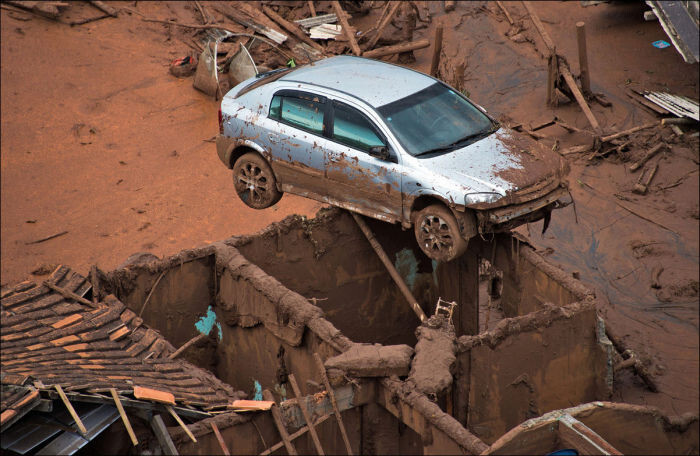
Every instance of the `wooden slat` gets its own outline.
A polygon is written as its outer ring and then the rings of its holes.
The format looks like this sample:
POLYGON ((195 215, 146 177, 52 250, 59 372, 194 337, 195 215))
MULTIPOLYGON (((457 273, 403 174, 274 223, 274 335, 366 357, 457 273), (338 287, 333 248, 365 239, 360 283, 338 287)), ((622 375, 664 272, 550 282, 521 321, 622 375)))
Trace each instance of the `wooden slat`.
POLYGON ((218 428, 216 424, 212 421, 210 424, 213 431, 223 452, 225 456, 230 456, 230 453, 218 428))
POLYGON ((154 415, 150 423, 155 435, 158 440, 162 450, 164 454, 174 456, 178 455, 177 449, 174 444, 160 415, 154 415))
POLYGON ((181 427, 192 441, 196 443, 198 441, 189 429, 182 420, 173 409, 170 405, 167 405, 166 408, 167 410, 174 418, 181 427))
POLYGON ((60 385, 56 384, 55 388, 64 404, 68 410, 71 416, 76 423, 81 434, 84 436, 87 434, 87 430, 72 405, 69 401, 60 385))
MULTIPOLYGON (((272 416, 281 438, 287 451, 289 455, 296 455, 298 454, 295 448, 291 442, 289 435, 284 425, 278 406, 274 404, 271 409, 272 416)), ((267 389, 263 391, 263 399, 274 402, 274 398, 271 392, 267 389)))
POLYGON ((122 404, 118 396, 117 392, 115 388, 110 388, 110 392, 124 424, 126 428, 128 434, 134 446, 138 445, 138 439, 137 439, 130 422, 126 414, 122 404))
POLYGON ((289 374, 288 378, 296 398, 299 407, 309 428, 309 432, 318 454, 322 456, 325 454, 314 426, 309 412, 306 407, 306 404, 293 374, 289 374))
POLYGON ((350 43, 352 51, 356 56, 360 56, 362 53, 358 45, 354 35, 353 30, 350 26, 346 18, 345 13, 337 0, 332 1, 332 5, 336 15, 342 26, 344 32, 350 43))
POLYGON ((352 455, 352 450, 342 418, 333 390, 330 385, 323 362, 318 353, 314 353, 314 358, 322 380, 325 387, 328 392, 335 415, 348 455, 352 455))

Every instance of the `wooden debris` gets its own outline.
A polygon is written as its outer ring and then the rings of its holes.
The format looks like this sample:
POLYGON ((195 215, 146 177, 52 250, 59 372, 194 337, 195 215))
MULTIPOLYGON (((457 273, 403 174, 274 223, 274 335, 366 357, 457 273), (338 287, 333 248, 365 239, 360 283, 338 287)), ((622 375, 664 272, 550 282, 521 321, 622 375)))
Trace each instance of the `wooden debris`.
POLYGON ((313 354, 320 376, 325 387, 328 392, 334 412, 348 455, 352 455, 352 449, 342 418, 334 393, 327 376, 325 367, 321 358, 317 352, 313 354))
POLYGON ((73 21, 69 22, 70 27, 71 26, 82 25, 92 22, 111 17, 115 17, 109 14, 103 14, 103 15, 87 18, 73 21))
POLYGON ((501 9, 510 25, 514 25, 514 22, 508 11, 500 0, 496 0, 496 3, 500 9, 501 9))
POLYGON ((312 0, 309 0, 307 1, 311 16, 314 17, 317 15, 314 5, 312 0))
POLYGON ((651 280, 650 287, 656 289, 660 289, 661 287, 660 280, 660 276, 663 271, 664 271, 664 267, 660 264, 654 266, 651 272, 651 280))
POLYGON ((658 164, 657 162, 649 172, 648 168, 643 170, 633 188, 632 192, 637 194, 644 195, 647 191, 650 184, 655 174, 658 169, 658 164), (645 180, 645 175, 647 176, 645 180))
POLYGON ((532 8, 529 1, 524 1, 522 2, 528 13, 533 23, 537 29, 544 42, 545 46, 547 47, 550 52, 555 52, 555 46, 552 40, 549 36, 539 18, 532 8))
POLYGON ((154 415, 150 422, 153 431, 165 455, 179 455, 175 446, 160 415, 154 415))
MULTIPOLYGON (((284 442, 279 442, 262 452, 259 456, 265 456, 270 454, 276 451, 284 446, 284 442)), ((290 437, 290 441, 295 439, 308 432, 308 426, 304 426, 289 436, 290 437)), ((317 419, 314 425, 318 425, 324 422, 332 416, 332 414, 326 414, 317 419)))
POLYGON ((262 401, 256 400, 236 400, 227 405, 227 409, 237 411, 263 411, 270 410, 275 403, 274 401, 270 401, 266 400, 262 401))
POLYGON ((556 89, 559 78, 559 69, 558 56, 556 53, 556 48, 550 54, 548 58, 548 70, 547 91, 546 104, 549 106, 558 106, 558 101, 556 93, 556 89))
POLYGON ((173 393, 166 392, 144 387, 138 386, 134 386, 133 393, 135 398, 145 400, 154 401, 171 405, 175 405, 175 401, 173 393))
POLYGON ((214 422, 210 422, 210 425, 214 433, 223 452, 225 456, 230 456, 230 453, 226 444, 217 426, 214 422))
POLYGON ((56 20, 56 19, 60 13, 59 7, 64 7, 69 6, 69 3, 61 2, 26 1, 16 1, 8 0, 3 2, 13 6, 30 12, 36 15, 47 18, 56 20))
POLYGON ((670 114, 667 110, 655 104, 648 101, 640 94, 632 89, 626 88, 625 93, 628 97, 639 103, 643 106, 651 110, 657 114, 662 115, 666 115, 670 114))
POLYGON ((352 50, 355 55, 358 56, 362 55, 362 52, 359 47, 355 38, 354 33, 354 29, 350 27, 345 14, 341 6, 337 0, 334 0, 331 2, 336 15, 342 26, 345 34, 350 44, 352 50))
POLYGON ((166 408, 167 410, 173 417, 180 426, 192 441, 196 444, 197 440, 190 430, 187 426, 177 414, 173 408, 169 405, 167 405, 166 408))
POLYGON ((374 35, 370 40, 368 44, 368 48, 372 49, 380 38, 385 28, 389 23, 401 5, 401 1, 392 1, 387 4, 387 8, 391 4, 390 8, 385 16, 383 16, 378 25, 376 31, 374 35))
POLYGON ((68 410, 71 416, 75 422, 80 432, 84 436, 86 436, 87 430, 84 425, 79 416, 76 412, 60 385, 56 384, 54 386, 60 398, 68 410))
POLYGON ((651 128, 659 125, 658 121, 654 122, 635 127, 613 134, 601 137, 601 142, 607 142, 617 138, 631 134, 641 130, 651 128))
POLYGON ((271 408, 272 416, 278 431, 280 435, 288 454, 291 455, 296 455, 298 454, 295 448, 291 442, 289 435, 284 425, 281 414, 279 408, 275 402, 272 393, 266 389, 262 393, 265 400, 274 402, 271 408))
POLYGON ((570 445, 577 449, 581 455, 582 454, 623 455, 608 442, 584 424, 570 415, 566 414, 558 419, 558 433, 560 438, 565 444, 570 445))
POLYGON ((198 0, 194 0, 194 3, 200 14, 202 18, 202 22, 203 24, 207 24, 209 22, 206 14, 203 8, 199 2, 198 0))
POLYGON ((442 49, 443 33, 443 28, 442 24, 438 24, 435 30, 434 43, 433 53, 432 58, 430 72, 430 76, 437 77, 442 49))
POLYGON ((161 272, 161 273, 150 290, 149 293, 144 301, 144 302, 138 316, 141 317, 153 293, 160 281, 163 277, 164 276, 166 271, 165 270, 161 272))
POLYGON ((263 12, 271 19, 303 42, 322 52, 325 50, 322 46, 311 39, 302 31, 298 25, 287 21, 273 10, 267 6, 263 5, 263 12))
POLYGON ((667 146, 663 143, 659 143, 654 146, 638 161, 630 165, 629 169, 633 172, 637 170, 644 165, 644 164, 664 147, 667 146))
POLYGON ((338 20, 336 13, 327 14, 298 20, 293 22, 305 29, 308 29, 315 26, 323 24, 329 24, 336 23, 338 20))
POLYGON ((661 124, 665 126, 666 125, 687 125, 698 126, 698 122, 695 121, 689 118, 665 118, 661 120, 661 124))
MULTIPOLYGON (((260 11, 245 2, 236 2, 235 6, 224 3, 217 4, 212 7, 231 20, 239 24, 252 29, 262 35, 273 41, 278 45, 286 41, 287 36, 277 30, 273 27, 274 23, 260 11), (246 19, 241 17, 241 10, 246 15, 246 19)), ((211 27, 218 28, 225 30, 223 27, 211 27)), ((210 28, 206 25, 201 27, 210 28)))
POLYGON ((91 284, 92 292, 92 300, 96 305, 99 300, 99 282, 97 269, 97 265, 92 265, 90 271, 89 276, 91 284))
POLYGON ((587 56, 587 51, 585 29, 585 22, 577 22, 576 25, 579 60, 581 88, 584 94, 591 94, 590 83, 590 79, 587 56))
POLYGON ((96 304, 78 295, 49 281, 44 281, 42 284, 53 290, 57 292, 67 299, 71 299, 91 307, 97 307, 96 304))
POLYGON ((118 11, 114 8, 108 5, 104 2, 103 1, 91 0, 92 1, 88 2, 105 13, 113 17, 118 17, 118 11))
POLYGON ((124 424, 128 434, 134 446, 138 445, 138 440, 134 432, 130 422, 126 414, 117 392, 115 388, 110 388, 110 392, 124 424))
POLYGON ((572 92, 576 100, 580 106, 589 122, 595 131, 599 133, 601 132, 601 128, 586 101, 582 93, 578 87, 570 71, 567 67, 562 65, 560 69, 561 74, 572 92))
POLYGON ((68 231, 63 231, 34 241, 26 242, 25 241, 25 245, 29 245, 41 243, 61 236, 68 234, 68 231))
POLYGON ((374 58, 411 51, 428 47, 430 44, 429 40, 425 39, 406 43, 378 48, 368 51, 363 54, 363 57, 374 58))
POLYGON ((207 336, 203 334, 199 334, 193 338, 188 341, 170 355, 169 354, 168 359, 174 359, 178 356, 188 348, 200 340, 206 337, 208 337, 207 336))
POLYGON ((303 397, 293 374, 289 374, 288 378, 296 398, 299 407, 306 422, 315 447, 318 454, 322 456, 325 454, 320 442, 320 441, 309 412, 306 407, 306 405, 303 401, 303 397))

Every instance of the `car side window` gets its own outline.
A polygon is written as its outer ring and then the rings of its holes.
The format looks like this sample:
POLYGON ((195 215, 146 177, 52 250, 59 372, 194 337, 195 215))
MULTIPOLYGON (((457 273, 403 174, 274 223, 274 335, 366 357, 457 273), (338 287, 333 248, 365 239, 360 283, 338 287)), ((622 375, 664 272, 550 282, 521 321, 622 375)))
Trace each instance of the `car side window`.
POLYGON ((288 124, 311 132, 319 135, 323 135, 324 125, 324 108, 323 104, 312 99, 305 99, 292 96, 274 96, 270 108, 270 117, 278 119, 288 124))
POLYGON ((386 143, 380 136, 370 120, 358 110, 342 103, 334 102, 333 127, 332 137, 335 141, 363 151, 368 152, 371 147, 380 146, 386 146, 386 143))

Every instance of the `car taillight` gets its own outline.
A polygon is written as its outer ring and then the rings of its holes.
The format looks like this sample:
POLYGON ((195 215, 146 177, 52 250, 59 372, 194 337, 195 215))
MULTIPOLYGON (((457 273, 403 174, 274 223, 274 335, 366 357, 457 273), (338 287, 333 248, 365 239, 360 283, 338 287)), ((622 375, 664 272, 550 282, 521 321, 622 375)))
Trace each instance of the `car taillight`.
POLYGON ((218 114, 219 133, 222 134, 223 134, 224 130, 223 125, 223 117, 221 108, 219 108, 218 113, 218 114))

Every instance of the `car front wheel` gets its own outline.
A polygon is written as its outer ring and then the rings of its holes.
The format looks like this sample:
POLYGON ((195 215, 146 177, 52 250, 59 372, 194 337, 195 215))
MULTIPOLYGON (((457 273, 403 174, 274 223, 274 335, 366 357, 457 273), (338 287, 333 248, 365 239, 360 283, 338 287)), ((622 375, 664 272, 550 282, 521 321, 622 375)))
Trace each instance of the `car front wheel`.
POLYGON ((465 251, 467 247, 467 242, 460 234, 458 222, 455 217, 449 209, 443 205, 439 204, 433 204, 419 211, 414 218, 414 230, 416 239, 422 251, 430 258, 438 261, 447 262, 452 260, 462 255, 465 251))
POLYGON ((280 200, 282 193, 277 189, 275 177, 269 165, 260 155, 251 152, 243 155, 236 161, 233 170, 233 178, 235 190, 242 201, 247 205, 256 209, 263 209, 272 206, 280 200))

